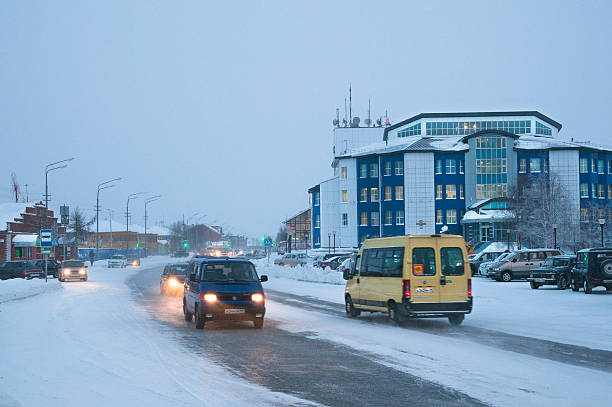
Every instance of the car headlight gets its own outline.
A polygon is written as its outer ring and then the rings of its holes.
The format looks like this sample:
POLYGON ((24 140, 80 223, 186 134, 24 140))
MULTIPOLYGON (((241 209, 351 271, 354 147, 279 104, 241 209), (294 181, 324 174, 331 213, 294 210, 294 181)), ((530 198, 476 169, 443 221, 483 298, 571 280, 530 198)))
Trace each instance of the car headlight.
POLYGON ((63 270, 63 274, 67 276, 71 274, 71 270, 68 268, 64 268, 63 270))
POLYGON ((203 300, 207 302, 212 303, 217 301, 217 298, 216 294, 208 293, 206 294, 201 295, 201 300, 203 300))
POLYGON ((137 265, 137 261, 135 259, 132 263, 132 265, 136 266, 137 265))
POLYGON ((86 270, 83 268, 81 269, 79 269, 79 273, 80 275, 84 275, 86 274, 86 270))
POLYGON ((259 293, 254 293, 256 294, 252 294, 251 299, 254 302, 262 302, 264 301, 264 297, 263 294, 259 293))
POLYGON ((168 285, 172 288, 174 288, 178 286, 179 285, 178 282, 175 278, 172 278, 168 280, 168 285))

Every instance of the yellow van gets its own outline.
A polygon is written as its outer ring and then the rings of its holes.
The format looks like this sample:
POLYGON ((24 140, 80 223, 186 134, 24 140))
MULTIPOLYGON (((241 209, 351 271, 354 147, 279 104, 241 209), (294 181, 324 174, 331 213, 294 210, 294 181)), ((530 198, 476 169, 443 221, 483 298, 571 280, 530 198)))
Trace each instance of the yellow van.
POLYGON ((392 322, 398 322, 407 317, 447 317, 452 325, 460 325, 465 315, 470 313, 473 305, 470 268, 467 257, 465 240, 459 235, 443 235, 414 235, 369 239, 364 242, 351 268, 346 270, 343 276, 347 281, 345 291, 346 314, 350 317, 357 317, 362 311, 377 312, 387 312, 392 322))

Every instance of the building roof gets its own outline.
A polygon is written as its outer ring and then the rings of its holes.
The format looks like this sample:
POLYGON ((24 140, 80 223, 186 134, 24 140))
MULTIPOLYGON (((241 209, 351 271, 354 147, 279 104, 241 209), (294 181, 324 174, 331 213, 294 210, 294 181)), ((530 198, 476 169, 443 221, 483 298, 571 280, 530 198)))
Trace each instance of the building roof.
POLYGON ((309 211, 310 211, 310 208, 308 208, 306 209, 301 211, 295 215, 287 218, 286 220, 281 223, 286 223, 309 211))
POLYGON ((559 132, 563 126, 561 124, 537 111, 505 111, 503 112, 458 112, 436 113, 421 113, 412 117, 385 128, 383 139, 387 139, 388 132, 395 129, 424 118, 447 118, 470 117, 501 117, 505 116, 509 117, 524 116, 533 116, 555 127, 559 132))
POLYGON ((19 203, 9 202, 7 203, 0 203, 0 230, 6 230, 8 222, 14 222, 16 217, 17 219, 22 218, 22 214, 26 212, 26 207, 35 205, 32 203, 19 203))

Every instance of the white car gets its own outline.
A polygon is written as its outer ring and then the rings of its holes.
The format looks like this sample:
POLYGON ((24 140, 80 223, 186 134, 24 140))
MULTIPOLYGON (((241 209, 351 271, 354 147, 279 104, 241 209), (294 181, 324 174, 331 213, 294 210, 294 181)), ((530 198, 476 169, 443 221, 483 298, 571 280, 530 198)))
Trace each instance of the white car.
POLYGON ((122 255, 113 255, 108 261, 108 268, 112 268, 116 267, 125 268, 127 265, 127 261, 126 256, 122 255))
POLYGON ((338 268, 338 272, 339 271, 343 273, 346 271, 344 270, 350 270, 352 266, 353 261, 352 257, 349 257, 342 262, 338 268))

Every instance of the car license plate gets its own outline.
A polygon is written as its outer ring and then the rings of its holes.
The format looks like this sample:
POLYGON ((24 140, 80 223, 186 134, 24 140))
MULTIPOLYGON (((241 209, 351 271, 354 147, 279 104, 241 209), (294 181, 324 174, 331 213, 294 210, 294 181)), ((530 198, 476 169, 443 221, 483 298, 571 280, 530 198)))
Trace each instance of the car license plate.
POLYGON ((432 293, 434 292, 434 288, 432 287, 417 287, 415 291, 417 293, 432 293))
POLYGON ((533 280, 536 282, 541 283, 545 282, 545 279, 543 278, 537 278, 533 280))
POLYGON ((225 314, 241 314, 245 313, 245 309, 233 308, 227 308, 229 309, 225 309, 225 314))

